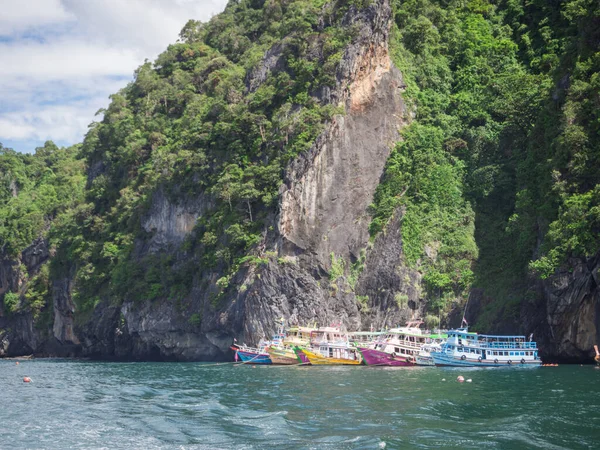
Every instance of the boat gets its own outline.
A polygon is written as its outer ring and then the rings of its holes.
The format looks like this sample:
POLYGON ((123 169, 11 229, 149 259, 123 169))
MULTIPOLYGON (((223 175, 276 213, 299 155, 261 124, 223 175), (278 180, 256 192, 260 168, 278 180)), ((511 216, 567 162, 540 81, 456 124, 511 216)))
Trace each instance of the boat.
POLYGON ((283 346, 287 349, 286 356, 290 357, 293 353, 296 359, 295 363, 300 362, 305 365, 310 365, 310 362, 302 350, 302 349, 310 347, 311 333, 317 329, 313 327, 306 327, 298 326, 296 327, 291 327, 287 329, 285 338, 283 340, 283 346))
POLYGON ((297 346, 302 347, 306 347, 310 345, 311 333, 316 330, 316 327, 308 327, 294 326, 296 327, 291 327, 286 330, 286 335, 283 340, 284 345, 292 347, 297 346))
POLYGON ((441 347, 445 340, 443 337, 439 337, 439 342, 435 337, 433 342, 426 344, 422 346, 419 352, 416 356, 416 364, 423 366, 435 366, 435 363, 432 356, 431 357, 431 352, 441 352, 441 347))
POLYGON ((468 326, 448 331, 448 338, 439 351, 430 352, 436 366, 500 367, 505 366, 541 366, 536 342, 527 339, 523 336, 482 335, 477 333, 468 331, 468 326))
POLYGON ((267 364, 269 365, 274 363, 268 350, 271 346, 276 347, 282 346, 283 340, 285 338, 284 327, 284 319, 282 318, 277 322, 280 324, 277 333, 273 335, 270 341, 263 339, 260 340, 258 347, 251 347, 241 344, 233 344, 230 348, 236 352, 236 362, 238 358, 244 363, 263 364, 267 364))
POLYGON ((275 346, 268 346, 266 350, 273 364, 284 365, 311 364, 308 360, 301 349, 298 355, 293 347, 275 346))
POLYGON ((261 340, 257 348, 235 345, 231 347, 237 352, 239 358, 244 362, 252 362, 258 364, 274 364, 281 365, 310 364, 309 360, 301 351, 296 353, 294 349, 295 344, 306 346, 310 345, 310 334, 315 328, 303 327, 293 327, 286 330, 284 327, 285 321, 283 318, 277 321, 279 325, 277 333, 273 335, 271 341, 261 340))
POLYGON ((362 359, 357 349, 350 346, 340 346, 333 344, 326 344, 313 351, 306 349, 297 349, 300 351, 307 357, 311 365, 359 365, 362 363, 362 359))
POLYGON ((312 365, 360 365, 362 362, 362 357, 356 348, 349 342, 347 333, 343 332, 338 327, 325 327, 317 329, 311 333, 311 349, 296 347, 295 349, 297 353, 302 352, 308 359, 312 365))
POLYGON ((264 347, 258 348, 249 347, 245 345, 234 344, 230 348, 235 351, 237 356, 236 361, 238 357, 243 363, 247 363, 269 365, 273 363, 268 352, 264 350, 264 347))
POLYGON ((424 345, 430 344, 443 337, 443 335, 424 333, 420 328, 422 321, 417 320, 406 323, 407 326, 391 329, 383 335, 379 341, 374 342, 371 346, 363 347, 358 348, 363 357, 366 365, 381 366, 413 366, 417 364, 417 357, 424 345))

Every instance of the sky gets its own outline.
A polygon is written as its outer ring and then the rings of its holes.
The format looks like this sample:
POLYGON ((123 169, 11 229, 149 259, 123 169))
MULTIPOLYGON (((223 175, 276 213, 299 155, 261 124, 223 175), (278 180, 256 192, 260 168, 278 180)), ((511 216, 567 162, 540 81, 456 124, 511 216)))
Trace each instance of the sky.
POLYGON ((110 96, 132 80, 134 70, 147 59, 152 61, 172 43, 176 42, 180 30, 189 19, 206 21, 224 9, 227 0, 0 0, 0 144, 21 152, 32 152, 48 140, 53 140, 58 146, 68 146, 82 141, 90 123, 101 119, 95 112, 108 106, 110 96))

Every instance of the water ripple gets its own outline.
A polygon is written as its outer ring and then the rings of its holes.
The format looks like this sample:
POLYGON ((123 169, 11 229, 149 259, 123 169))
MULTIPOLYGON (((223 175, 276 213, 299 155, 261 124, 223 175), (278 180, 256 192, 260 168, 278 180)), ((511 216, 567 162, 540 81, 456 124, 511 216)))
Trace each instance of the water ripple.
POLYGON ((404 369, 341 367, 261 367, 201 364, 113 363, 61 360, 22 361, 18 367, 12 361, 4 360, 0 362, 0 448, 31 448, 258 449, 349 449, 410 448, 536 448, 563 449, 596 448, 600 434, 600 371, 578 366, 516 370, 420 368, 404 369), (454 381, 459 374, 468 374, 474 383, 460 384, 454 381), (22 383, 23 376, 32 377, 33 383, 22 383))

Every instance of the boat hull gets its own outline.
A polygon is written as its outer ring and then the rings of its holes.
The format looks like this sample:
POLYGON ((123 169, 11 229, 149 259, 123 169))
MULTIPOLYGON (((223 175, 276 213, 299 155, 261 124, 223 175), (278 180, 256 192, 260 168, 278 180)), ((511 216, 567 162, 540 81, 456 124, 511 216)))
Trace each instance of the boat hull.
POLYGON ((435 362, 431 356, 424 356, 418 355, 416 358, 416 365, 423 366, 435 366, 435 362))
POLYGON ((297 357, 298 361, 305 365, 311 365, 310 361, 309 360, 304 352, 304 348, 296 347, 294 347, 294 351, 297 357))
POLYGON ((268 347, 267 351, 271 360, 273 364, 282 365, 293 365, 301 363, 301 362, 295 352, 291 349, 284 349, 272 347, 268 347))
POLYGON ((496 362, 493 360, 482 359, 481 362, 476 360, 456 358, 452 356, 437 352, 432 352, 431 354, 436 366, 446 366, 469 367, 538 367, 542 364, 540 360, 525 360, 523 363, 519 360, 509 362, 505 360, 496 362))
POLYGON ((393 356, 391 354, 377 350, 366 348, 358 348, 361 354, 366 365, 375 366, 396 366, 400 367, 413 366, 416 364, 413 362, 409 362, 406 357, 398 356, 393 356))
POLYGON ((353 360, 347 359, 333 358, 327 357, 317 353, 304 349, 301 350, 306 356, 312 365, 359 365, 363 362, 360 360, 353 360))

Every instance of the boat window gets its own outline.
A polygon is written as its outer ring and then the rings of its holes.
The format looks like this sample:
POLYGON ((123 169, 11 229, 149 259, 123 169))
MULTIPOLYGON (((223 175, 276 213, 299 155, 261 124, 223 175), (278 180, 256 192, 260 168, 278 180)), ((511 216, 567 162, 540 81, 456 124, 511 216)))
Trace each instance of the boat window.
POLYGON ((396 353, 399 353, 400 351, 401 350, 397 347, 395 347, 394 350, 396 353))

